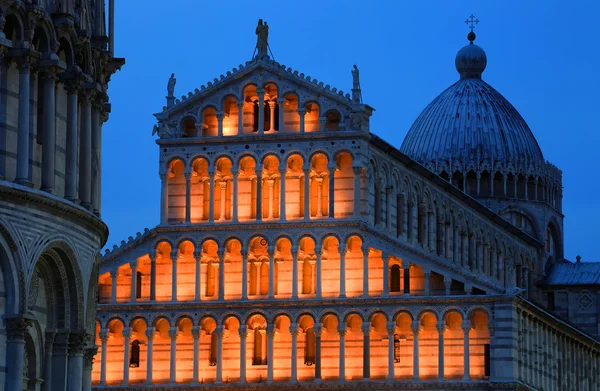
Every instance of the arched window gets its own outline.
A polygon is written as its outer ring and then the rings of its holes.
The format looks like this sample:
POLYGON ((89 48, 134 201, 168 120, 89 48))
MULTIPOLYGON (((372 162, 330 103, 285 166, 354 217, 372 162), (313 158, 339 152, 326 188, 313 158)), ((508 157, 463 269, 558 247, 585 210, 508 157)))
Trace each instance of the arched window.
POLYGON ((207 265, 206 296, 209 297, 213 297, 215 294, 215 269, 212 262, 211 262, 207 265))
POLYGON ((254 333, 254 339, 253 360, 252 365, 267 365, 266 345, 267 341, 266 340, 266 335, 264 334, 264 330, 260 330, 256 329, 254 333))
POLYGON ((391 266, 390 275, 390 292, 400 292, 400 291, 401 269, 399 265, 395 264, 391 266))
POLYGON ((142 296, 142 285, 143 275, 140 271, 136 272, 136 290, 135 294, 136 299, 140 299, 142 296))
POLYGON ((209 358, 209 365, 212 366, 216 366, 217 360, 217 334, 216 330, 211 333, 210 353, 209 358))
POLYGON ((302 293, 304 294, 308 294, 312 293, 312 266, 309 261, 308 259, 305 259, 303 263, 303 276, 302 293))
POLYGON ((253 124, 252 131, 254 132, 258 132, 259 118, 259 103, 258 101, 254 101, 253 104, 253 124))
POLYGON ((331 111, 333 112, 328 113, 326 117, 326 121, 325 128, 327 130, 340 130, 340 126, 341 118, 340 114, 336 111, 331 111))
POLYGON ((129 367, 132 368, 138 368, 140 364, 140 350, 139 341, 135 339, 132 343, 131 347, 130 358, 129 367))
POLYGON ((313 328, 306 330, 306 342, 304 352, 304 364, 307 366, 312 366, 315 362, 316 338, 313 328))

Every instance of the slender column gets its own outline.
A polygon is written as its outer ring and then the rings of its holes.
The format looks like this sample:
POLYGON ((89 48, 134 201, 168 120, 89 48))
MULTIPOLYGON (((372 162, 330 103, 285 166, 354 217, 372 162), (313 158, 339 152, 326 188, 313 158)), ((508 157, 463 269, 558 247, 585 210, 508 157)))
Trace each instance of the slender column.
POLYGON ((101 163, 102 151, 102 122, 99 114, 103 111, 104 104, 99 95, 97 95, 93 105, 91 108, 91 155, 90 159, 91 171, 91 200, 92 210, 95 215, 100 217, 101 201, 101 177, 102 167, 101 163))
POLYGON ((239 336, 240 340, 240 361, 239 365, 240 369, 240 376, 239 383, 246 383, 246 352, 247 330, 247 325, 241 325, 238 329, 239 336))
POLYGON ((310 220, 310 168, 305 168, 303 169, 304 173, 304 220, 306 221, 310 220))
POLYGON ((279 207, 280 211, 279 216, 280 221, 286 221, 286 177, 287 167, 284 165, 279 167, 280 177, 280 203, 279 207))
POLYGON ((146 384, 150 386, 153 382, 152 377, 153 365, 152 367, 153 361, 153 348, 154 328, 149 328, 146 330, 147 344, 147 363, 146 380, 146 384))
POLYGON ((267 357, 267 382, 269 383, 273 381, 273 376, 274 356, 273 351, 274 353, 274 339, 273 339, 275 331, 273 324, 269 324, 266 329, 267 339, 267 352, 268 350, 267 357))
POLYGON ((440 382, 444 381, 444 341, 445 321, 438 321, 436 325, 438 333, 438 379, 440 382))
POLYGON ((283 98, 278 98, 277 100, 279 111, 279 119, 278 117, 279 122, 279 126, 278 130, 281 132, 285 131, 284 130, 284 107, 285 99, 283 98))
POLYGON ((116 271, 110 271, 111 283, 111 302, 112 304, 116 303, 116 294, 118 271, 114 270, 116 271))
POLYGON ((330 167, 329 170, 329 210, 328 210, 330 219, 335 217, 335 175, 336 167, 330 167))
POLYGON ((224 327, 221 325, 217 326, 215 331, 217 334, 217 352, 216 375, 216 379, 215 383, 222 383, 222 373, 223 365, 222 361, 223 355, 222 338, 223 340, 224 327))
POLYGON ((176 341, 177 337, 178 329, 177 327, 172 327, 169 329, 170 345, 170 383, 172 384, 176 383, 176 341))
POLYGON ((172 274, 172 294, 171 301, 174 301, 173 302, 177 301, 177 262, 179 254, 178 255, 178 250, 172 250, 171 252, 172 274))
POLYGON ((299 331, 297 323, 293 323, 290 325, 291 341, 291 382, 298 382, 297 375, 297 336, 299 331))
POLYGON ((189 224, 191 221, 191 180, 192 174, 191 172, 187 172, 183 175, 185 175, 186 187, 185 210, 185 222, 189 224))
POLYGON ((107 343, 109 335, 108 329, 100 329, 99 335, 101 342, 101 360, 100 381, 100 385, 105 387, 106 383, 106 378, 107 356, 107 343))
POLYGON ((368 246, 364 245, 363 248, 364 248, 363 253, 363 297, 368 297, 369 295, 369 261, 368 259, 370 250, 368 246))
POLYGON ((420 321, 413 321, 411 327, 413 334, 413 381, 419 381, 419 343, 418 338, 420 330, 420 321))
POLYGON ((391 219, 392 211, 392 205, 391 201, 392 197, 392 187, 386 187, 386 218, 387 228, 388 232, 392 233, 392 217, 391 219))
POLYGON ((339 340, 339 382, 345 382, 345 340, 346 330, 345 325, 338 326, 339 340))
POLYGON ((404 265, 403 264, 404 276, 404 290, 403 294, 408 295, 410 295, 410 265, 408 264, 404 265))
POLYGON ((321 380, 321 344, 322 326, 320 323, 316 323, 313 328, 315 335, 315 381, 318 382, 321 380))
POLYGON ((292 263, 293 261, 292 270, 292 299, 297 299, 298 297, 298 249, 295 245, 292 248, 292 263))
POLYGON ((256 285, 255 292, 256 292, 256 296, 261 296, 261 279, 262 261, 256 261, 252 263, 254 264, 256 268, 256 282, 255 280, 256 285))
POLYGON ((339 273, 340 285, 339 292, 340 290, 339 298, 345 298, 346 296, 346 289, 345 284, 346 286, 345 277, 346 266, 345 264, 346 248, 345 244, 340 244, 339 246, 340 260, 340 268, 339 273))
POLYGON ((297 110, 299 117, 300 134, 305 132, 305 117, 306 109, 301 108, 297 110))
POLYGON ((274 188, 275 180, 271 178, 270 178, 266 180, 269 188, 268 197, 268 210, 267 217, 270 221, 274 216, 273 212, 274 206, 274 188))
POLYGON ((248 273, 247 269, 248 263, 248 251, 244 249, 241 253, 242 253, 242 300, 247 300, 248 297, 247 293, 248 283, 247 278, 248 280, 248 273))
POLYGON ((91 100, 90 93, 86 92, 80 94, 80 116, 80 129, 79 178, 79 197, 81 201, 81 205, 85 208, 89 210, 91 209, 91 188, 92 168, 91 164, 92 146, 92 133, 91 124, 92 120, 91 111, 91 100))
POLYGON ((371 322, 362 322, 363 340, 363 379, 365 380, 370 379, 370 340, 371 322))
POLYGON ((322 298, 322 252, 319 250, 315 250, 316 258, 316 298, 322 298))
POLYGON ((275 248, 271 246, 270 245, 268 249, 269 259, 269 270, 268 293, 268 298, 270 299, 274 299, 274 290, 275 278, 274 273, 275 259, 274 261, 275 255, 275 248))
POLYGON ((353 216, 355 218, 359 218, 361 213, 360 210, 360 175, 362 171, 362 167, 353 167, 354 176, 353 191, 354 189, 353 216))
POLYGON ((323 189, 323 182, 324 178, 322 177, 316 177, 315 179, 317 183, 317 204, 316 217, 318 218, 322 218, 323 216, 323 193, 322 195, 323 189))
POLYGON ((19 73, 19 91, 18 122, 17 151, 17 167, 16 182, 23 185, 31 186, 29 161, 30 159, 30 61, 28 57, 22 57, 17 62, 19 73))
POLYGON ((155 250, 153 250, 149 253, 150 263, 150 299, 151 303, 156 301, 156 254, 155 250))
POLYGON ((238 126, 237 135, 242 135, 243 133, 243 117, 244 103, 243 101, 237 103, 238 111, 238 126))
POLYGON ((201 265, 202 253, 201 249, 197 249, 194 251, 195 267, 195 279, 194 292, 195 298, 194 298, 197 302, 201 301, 201 265))
POLYGON ((224 113, 222 112, 217 112, 216 115, 218 123, 218 137, 222 137, 223 135, 223 123, 224 113))
POLYGON ((257 165, 255 168, 256 176, 257 174, 256 181, 256 221, 262 221, 262 182, 263 178, 262 173, 262 167, 257 165))
POLYGON ((234 222, 238 222, 238 171, 236 170, 232 170, 233 180, 233 195, 232 200, 233 198, 232 205, 233 203, 232 221, 234 222))
POLYGON ((168 222, 168 208, 169 210, 168 201, 168 173, 160 173, 161 185, 161 216, 160 223, 165 226, 168 222))
POLYGON ((225 180, 221 180, 220 182, 219 180, 220 196, 220 213, 219 222, 226 221, 225 211, 226 213, 226 197, 227 183, 225 180))
POLYGON ((192 383, 197 385, 198 381, 198 372, 199 368, 198 364, 199 358, 199 346, 200 326, 192 326, 193 348, 193 356, 192 383))
MULTIPOLYGON (((69 340, 70 336, 68 330, 63 329, 63 331, 56 333, 53 350, 52 371, 52 376, 51 380, 52 384, 52 390, 65 390, 68 383, 69 383, 68 372, 69 340)), ((20 358, 11 354, 7 347, 7 356, 14 360, 20 358)), ((11 375, 10 370, 7 370, 7 375, 10 379, 11 375)), ((78 369, 80 378, 82 369, 80 366, 78 369)), ((22 376, 19 376, 19 383, 21 382, 22 376)), ((23 388, 14 388, 16 390, 20 390, 23 388)), ((19 361, 24 362, 23 357, 19 361)), ((8 386, 7 389, 13 389, 8 386)))
POLYGON ((503 179, 503 196, 506 197, 507 195, 507 176, 506 172, 504 172, 502 173, 503 179))
POLYGON ((391 321, 387 323, 388 341, 388 376, 387 378, 388 382, 393 382, 395 377, 394 372, 394 337, 396 326, 395 322, 391 321))
MULTIPOLYGON (((44 379, 48 380, 43 383, 42 387, 42 391, 51 391, 51 383, 50 379, 52 378, 52 368, 53 346, 56 333, 54 330, 50 331, 50 330, 45 333, 46 338, 45 345, 45 350, 44 373, 44 379)), ((100 330, 100 337, 102 340, 102 330, 100 330)), ((102 374, 102 367, 101 372, 102 374)))
POLYGON ((124 340, 124 353, 123 372, 123 376, 122 385, 129 385, 129 373, 130 349, 130 345, 131 327, 125 327, 122 332, 124 340))
POLYGON ((275 131, 275 103, 277 102, 273 101, 269 101, 268 104, 270 111, 269 129, 268 131, 270 132, 275 131))
POLYGON ((259 111, 258 128, 258 134, 260 135, 264 134, 264 89, 257 89, 257 93, 259 101, 259 106, 258 113, 259 111))
POLYGON ((221 248, 218 252, 219 262, 219 267, 218 284, 219 282, 218 291, 218 299, 220 300, 224 300, 225 287, 224 284, 225 275, 224 277, 225 271, 224 272, 225 264, 225 250, 221 248))
MULTIPOLYGON (((92 391, 92 374, 94 358, 97 354, 98 350, 98 346, 92 346, 94 347, 84 349, 84 372, 82 382, 83 382, 82 387, 82 391, 92 391)), ((43 391, 47 391, 43 388, 42 389, 43 391)), ((50 377, 44 377, 47 379, 50 377)))
POLYGON ((424 274, 425 296, 430 296, 430 283, 431 271, 427 270, 425 270, 423 274, 424 274))
POLYGON ((451 286, 452 280, 450 277, 444 276, 445 294, 446 296, 450 296, 451 294, 451 286))
POLYGON ((67 376, 68 374, 67 387, 67 391, 78 391, 82 390, 83 386, 84 358, 84 350, 87 340, 87 336, 85 332, 79 332, 75 333, 71 333, 69 337, 68 367, 67 376))
POLYGON ((67 126, 66 149, 65 196, 66 199, 73 202, 77 201, 78 196, 77 191, 78 161, 78 92, 79 86, 76 80, 70 79, 65 84, 65 89, 67 93, 67 126))
POLYGON ((136 299, 136 294, 137 274, 137 268, 138 264, 137 259, 136 261, 132 261, 130 262, 130 266, 132 271, 131 280, 131 295, 130 300, 132 303, 136 302, 137 298, 136 299))
POLYGON ((326 124, 327 120, 326 117, 319 117, 318 122, 319 120, 319 128, 321 132, 327 131, 326 130, 326 124))
POLYGON ((383 292, 382 296, 385 297, 389 296, 389 255, 382 253, 383 269, 383 292))
POLYGON ((215 172, 214 168, 209 170, 209 223, 213 223, 214 221, 214 216, 215 198, 214 194, 215 180, 215 172))
POLYGON ((471 381, 470 374, 470 355, 469 338, 469 334, 471 327, 470 321, 468 319, 467 321, 463 321, 462 326, 464 342, 464 354, 463 352, 464 360, 464 372, 463 381, 471 381))

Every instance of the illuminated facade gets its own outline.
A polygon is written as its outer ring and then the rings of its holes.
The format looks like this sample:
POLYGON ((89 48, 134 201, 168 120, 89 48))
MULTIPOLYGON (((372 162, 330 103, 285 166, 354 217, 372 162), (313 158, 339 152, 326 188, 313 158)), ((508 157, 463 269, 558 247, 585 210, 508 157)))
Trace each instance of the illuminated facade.
MULTIPOLYGON (((559 257, 562 222, 560 172, 547 170, 535 199, 528 197, 526 180, 507 181, 517 193, 499 195, 495 201, 503 204, 505 219, 481 204, 490 193, 482 193, 482 175, 466 173, 463 183, 418 164, 421 153, 410 157, 369 132, 372 108, 362 102, 357 68, 351 95, 345 93, 269 59, 259 47, 259 56, 176 101, 170 90, 163 112, 156 114, 161 178, 161 223, 106 252, 100 265, 96 343, 99 347, 92 376, 98 390, 154 386, 158 389, 285 389, 333 389, 590 390, 599 388, 599 351, 593 339, 534 303, 545 294, 538 286, 548 260, 559 257), (554 223, 553 230, 529 231, 520 213, 535 204, 552 211, 534 225, 554 223), (464 195, 475 188, 479 200, 464 195)), ((524 177, 518 166, 511 177, 524 177)))
POLYGON ((110 111, 107 91, 110 78, 123 64, 124 60, 113 56, 112 18, 106 28, 105 0, 58 1, 40 0, 2 0, 0 6, 0 389, 10 391, 34 390, 91 391, 92 360, 97 350, 94 343, 99 254, 107 239, 108 229, 100 218, 102 127, 110 111))

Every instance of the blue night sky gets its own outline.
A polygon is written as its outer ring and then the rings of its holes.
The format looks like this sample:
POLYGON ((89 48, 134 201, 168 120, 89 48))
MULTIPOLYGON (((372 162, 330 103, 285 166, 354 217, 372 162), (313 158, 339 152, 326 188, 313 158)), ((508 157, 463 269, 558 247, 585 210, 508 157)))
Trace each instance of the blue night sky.
POLYGON ((413 121, 429 102, 459 78, 454 66, 455 53, 467 43, 465 19, 472 13, 481 21, 476 29, 477 42, 487 52, 488 66, 482 77, 505 96, 520 112, 533 131, 546 159, 563 170, 565 229, 565 256, 573 261, 578 253, 585 261, 598 260, 595 227, 600 218, 597 148, 600 143, 600 128, 593 114, 598 112, 600 85, 597 16, 600 6, 592 1, 418 1, 358 1, 285 2, 279 1, 227 1, 174 0, 170 2, 156 0, 134 1, 116 1, 115 56, 126 58, 126 66, 112 78, 109 91, 113 111, 103 133, 103 217, 110 230, 108 247, 159 223, 160 181, 158 175, 158 148, 151 134, 155 119, 152 114, 160 111, 164 105, 168 78, 173 71, 177 79, 175 94, 178 98, 251 59, 256 40, 254 32, 258 17, 266 20, 270 27, 269 42, 277 61, 349 93, 352 84, 351 69, 355 62, 360 68, 363 100, 376 109, 371 122, 371 131, 399 148, 413 121))

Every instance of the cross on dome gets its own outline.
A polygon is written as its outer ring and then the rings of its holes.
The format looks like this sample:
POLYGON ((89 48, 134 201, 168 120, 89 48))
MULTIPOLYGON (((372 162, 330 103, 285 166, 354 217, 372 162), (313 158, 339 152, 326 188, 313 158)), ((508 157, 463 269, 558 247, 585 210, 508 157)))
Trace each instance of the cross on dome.
POLYGON ((471 14, 469 18, 464 22, 468 25, 469 25, 470 31, 467 37, 471 44, 473 44, 474 39, 475 41, 476 36, 474 32, 475 25, 479 23, 479 19, 477 18, 472 14, 471 14))

